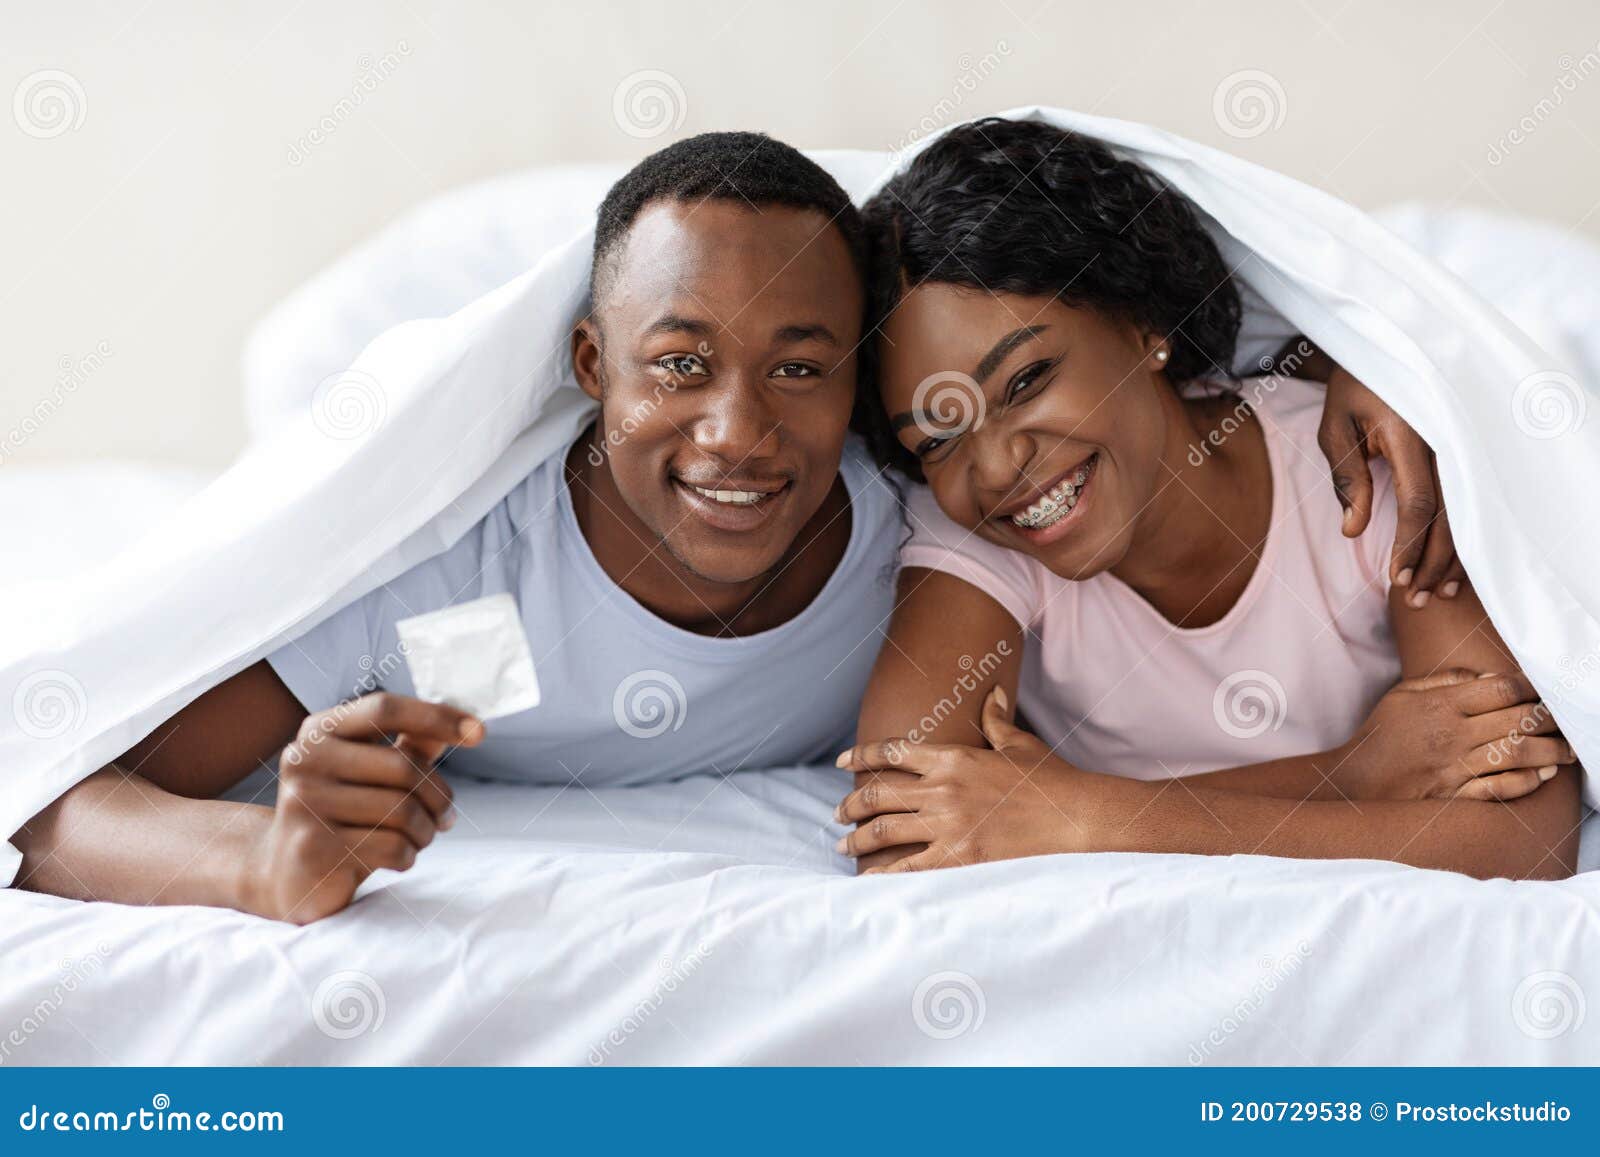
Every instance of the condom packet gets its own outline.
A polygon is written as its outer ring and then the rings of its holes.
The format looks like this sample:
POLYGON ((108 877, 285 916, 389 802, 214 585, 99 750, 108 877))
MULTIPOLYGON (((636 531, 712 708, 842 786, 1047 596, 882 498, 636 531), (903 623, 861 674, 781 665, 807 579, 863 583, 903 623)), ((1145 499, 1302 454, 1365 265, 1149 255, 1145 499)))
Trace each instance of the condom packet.
POLYGON ((508 593, 501 593, 398 621, 396 627, 418 699, 447 703, 486 721, 530 709, 540 704, 540 691, 523 624, 515 599, 508 593))

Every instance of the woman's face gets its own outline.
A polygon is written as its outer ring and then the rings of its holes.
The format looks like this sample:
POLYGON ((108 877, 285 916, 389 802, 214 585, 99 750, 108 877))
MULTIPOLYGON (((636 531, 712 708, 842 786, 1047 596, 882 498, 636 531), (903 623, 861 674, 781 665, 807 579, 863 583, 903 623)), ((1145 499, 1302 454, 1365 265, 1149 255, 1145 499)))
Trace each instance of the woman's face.
POLYGON ((1079 580, 1113 567, 1127 554, 1141 516, 1170 479, 1163 461, 1173 437, 1176 398, 1162 374, 1166 345, 1160 337, 1052 298, 1000 294, 932 283, 909 291, 883 328, 883 401, 901 444, 917 456, 939 505, 952 520, 997 544, 1029 554, 1063 577, 1079 580))

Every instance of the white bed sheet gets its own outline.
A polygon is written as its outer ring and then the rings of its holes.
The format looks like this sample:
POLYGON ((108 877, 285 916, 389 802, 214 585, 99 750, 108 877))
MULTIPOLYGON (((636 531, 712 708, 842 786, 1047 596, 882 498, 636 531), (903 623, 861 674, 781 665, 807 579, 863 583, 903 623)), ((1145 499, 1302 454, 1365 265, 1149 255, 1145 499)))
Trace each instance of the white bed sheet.
POLYGON ((303 929, 206 908, 141 909, 0 891, 0 1064, 740 1063, 1439 1064, 1600 1062, 1600 948, 1600 873, 1557 884, 1486 882, 1378 863, 1135 855, 1062 856, 903 877, 855 879, 830 849, 839 832, 829 818, 845 779, 830 769, 699 776, 651 787, 599 791, 460 783, 462 821, 404 874, 382 873, 345 913, 303 929))

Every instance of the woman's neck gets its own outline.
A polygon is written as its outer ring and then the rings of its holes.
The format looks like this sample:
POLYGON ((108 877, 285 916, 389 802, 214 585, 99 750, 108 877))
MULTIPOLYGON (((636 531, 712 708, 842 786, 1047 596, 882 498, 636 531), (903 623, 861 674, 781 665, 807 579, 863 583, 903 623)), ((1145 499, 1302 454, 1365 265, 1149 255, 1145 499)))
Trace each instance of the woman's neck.
POLYGON ((1166 395, 1167 435, 1157 492, 1141 517, 1128 553, 1111 571, 1176 626, 1196 629, 1219 621, 1239 601, 1255 571, 1270 528, 1274 480, 1259 417, 1237 396, 1183 399, 1174 390, 1166 395))

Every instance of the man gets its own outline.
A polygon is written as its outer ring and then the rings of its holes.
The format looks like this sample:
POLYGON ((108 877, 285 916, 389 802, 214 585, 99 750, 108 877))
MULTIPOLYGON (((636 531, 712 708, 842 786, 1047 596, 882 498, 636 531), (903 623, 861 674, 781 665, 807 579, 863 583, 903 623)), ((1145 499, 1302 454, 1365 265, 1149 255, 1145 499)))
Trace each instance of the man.
MULTIPOLYGON (((571 337, 577 383, 601 404, 598 419, 566 453, 535 470, 457 544, 340 611, 308 633, 200 697, 122 757, 49 807, 12 838, 24 855, 20 884, 53 894, 127 902, 217 904, 303 924, 343 908, 374 869, 404 869, 455 818, 438 760, 469 774, 547 784, 625 785, 697 772, 827 761, 846 744, 891 606, 893 560, 902 535, 897 499, 848 436, 863 334, 865 243, 857 211, 832 177, 795 150, 756 133, 711 133, 677 143, 646 159, 613 187, 598 212, 590 314, 571 337), (417 700, 399 652, 395 621, 502 591, 516 597, 545 696, 540 707, 495 721, 492 728, 454 708, 417 700), (216 798, 281 753, 279 791, 273 808, 216 798)), ((1427 449, 1370 394, 1357 394, 1366 415, 1388 416, 1391 439, 1425 458, 1427 449)), ((1423 556, 1418 526, 1401 526, 1411 553, 1423 556)))

